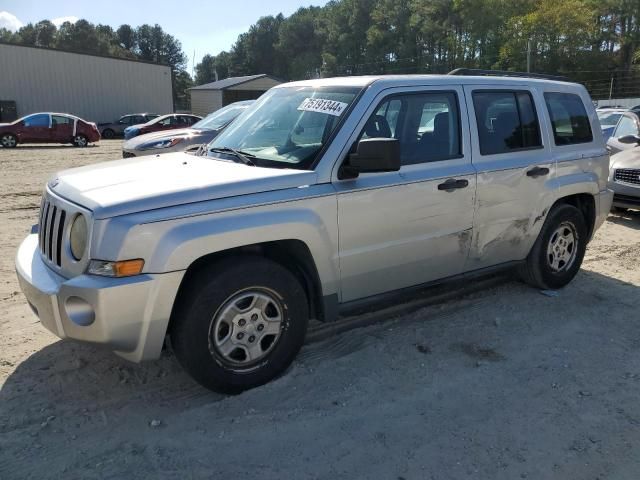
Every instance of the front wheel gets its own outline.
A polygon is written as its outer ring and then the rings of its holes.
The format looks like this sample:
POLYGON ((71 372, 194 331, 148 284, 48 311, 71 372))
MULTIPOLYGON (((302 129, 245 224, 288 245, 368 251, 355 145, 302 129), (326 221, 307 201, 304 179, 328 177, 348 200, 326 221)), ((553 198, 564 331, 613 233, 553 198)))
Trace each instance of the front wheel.
POLYGON ((5 148, 13 148, 17 146, 17 138, 15 135, 11 134, 3 134, 0 138, 0 144, 5 148))
POLYGON ((86 147, 88 144, 88 139, 85 135, 79 134, 80 135, 76 135, 73 139, 73 144, 77 147, 86 147))
POLYGON ((184 289, 172 317, 171 342, 177 358, 190 375, 206 388, 223 393, 237 393, 263 384, 283 373, 293 360, 304 342, 308 320, 308 311, 305 291, 292 273, 278 263, 259 257, 235 257, 218 263, 206 270, 195 274, 184 289))
POLYGON ((520 271, 521 276, 524 281, 538 288, 547 289, 557 289, 565 286, 574 278, 580 268, 586 250, 587 240, 587 226, 583 215, 576 207, 566 204, 561 204, 551 210, 533 247, 520 271))

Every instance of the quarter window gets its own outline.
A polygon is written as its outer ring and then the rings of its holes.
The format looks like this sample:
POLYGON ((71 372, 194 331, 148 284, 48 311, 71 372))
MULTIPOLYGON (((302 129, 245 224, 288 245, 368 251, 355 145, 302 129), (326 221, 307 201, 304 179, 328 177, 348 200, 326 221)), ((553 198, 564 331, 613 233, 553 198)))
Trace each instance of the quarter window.
POLYGON ((459 158, 461 154, 459 112, 456 93, 451 92, 398 95, 383 101, 364 127, 361 138, 396 138, 400 141, 401 165, 408 165, 459 158))
POLYGON ((486 92, 478 91, 473 93, 473 100, 479 137, 480 151, 481 155, 491 155, 526 149, 538 148, 542 147, 538 120, 531 95, 527 92, 498 91, 486 92))
POLYGON ((581 98, 577 95, 573 94, 559 93, 545 93, 544 96, 551 120, 555 144, 558 146, 592 142, 593 138, 588 116, 581 98))

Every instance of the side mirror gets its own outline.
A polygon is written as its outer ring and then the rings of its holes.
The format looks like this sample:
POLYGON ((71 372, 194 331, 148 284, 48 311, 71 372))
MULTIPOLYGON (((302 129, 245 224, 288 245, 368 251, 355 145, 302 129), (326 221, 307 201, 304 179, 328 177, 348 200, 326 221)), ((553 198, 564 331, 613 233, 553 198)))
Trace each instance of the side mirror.
POLYGON ((359 141, 356 148, 356 152, 349 155, 348 159, 342 166, 339 173, 339 179, 357 178, 360 173, 388 172, 400 170, 401 165, 400 160, 400 145, 398 140, 394 138, 368 138, 359 141))
POLYGON ((640 144, 640 136, 636 135, 623 135, 625 136, 618 137, 618 141, 625 144, 634 144, 632 143, 640 144))

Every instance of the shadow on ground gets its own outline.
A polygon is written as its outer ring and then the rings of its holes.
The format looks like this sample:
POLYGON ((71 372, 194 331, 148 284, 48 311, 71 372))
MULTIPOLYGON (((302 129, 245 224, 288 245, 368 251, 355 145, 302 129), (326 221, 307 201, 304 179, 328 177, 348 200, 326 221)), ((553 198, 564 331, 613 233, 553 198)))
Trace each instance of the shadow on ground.
POLYGON ((608 216, 606 221, 619 225, 631 228, 636 230, 640 230, 640 210, 629 210, 625 212, 617 212, 613 213, 608 216))
POLYGON ((515 281, 404 315, 394 314, 389 320, 305 346, 293 368, 281 379, 236 397, 225 397, 203 390, 184 374, 170 352, 154 363, 132 365, 106 351, 85 345, 59 341, 33 354, 16 368, 0 391, 0 471, 12 471, 12 478, 57 478, 70 471, 80 478, 194 478, 231 475, 248 478, 361 478, 629 478, 640 469, 640 405, 640 323, 636 321, 640 302, 639 287, 593 272, 583 270, 571 285, 550 297, 515 281))

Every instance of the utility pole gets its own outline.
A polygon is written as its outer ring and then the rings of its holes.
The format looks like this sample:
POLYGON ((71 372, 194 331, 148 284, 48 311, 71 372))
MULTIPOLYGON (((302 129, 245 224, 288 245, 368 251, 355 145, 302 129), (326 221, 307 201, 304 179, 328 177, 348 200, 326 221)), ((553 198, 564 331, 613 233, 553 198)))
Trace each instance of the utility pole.
POLYGON ((530 73, 531 69, 531 40, 528 40, 527 45, 527 73, 530 73))
POLYGON ((614 82, 614 78, 612 75, 610 83, 609 97, 609 101, 610 100, 612 99, 612 95, 614 82))

